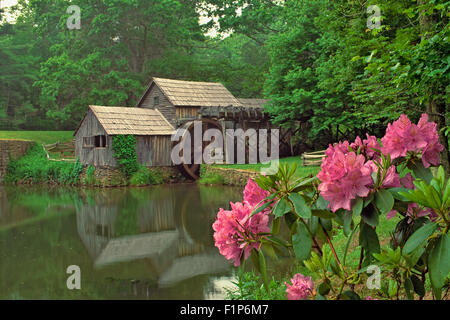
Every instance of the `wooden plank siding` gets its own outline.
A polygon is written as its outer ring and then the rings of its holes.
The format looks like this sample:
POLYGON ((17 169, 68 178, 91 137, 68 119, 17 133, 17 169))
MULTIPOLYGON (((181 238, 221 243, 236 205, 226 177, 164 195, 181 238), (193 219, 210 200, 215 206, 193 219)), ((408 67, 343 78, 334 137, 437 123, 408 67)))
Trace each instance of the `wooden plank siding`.
POLYGON ((136 149, 138 161, 141 164, 147 166, 171 166, 172 164, 170 154, 171 156, 171 141, 170 136, 136 136, 136 149))
POLYGON ((176 120, 177 118, 174 106, 173 106, 169 100, 159 88, 154 84, 150 88, 142 102, 137 106, 139 107, 155 109, 159 110, 172 126, 176 127, 176 120), (154 104, 154 97, 158 97, 159 101, 158 105, 154 104))
POLYGON ((192 120, 194 117, 195 119, 199 118, 199 113, 200 107, 176 107, 176 117, 177 121, 180 121, 184 119, 188 119, 192 120))
POLYGON ((75 136, 75 157, 78 158, 81 163, 86 165, 101 166, 110 166, 115 167, 117 164, 111 148, 112 144, 112 137, 108 135, 91 110, 88 111, 79 128, 75 136), (107 143, 106 147, 99 148, 93 147, 85 147, 83 144, 83 137, 91 137, 98 135, 107 135, 107 143))

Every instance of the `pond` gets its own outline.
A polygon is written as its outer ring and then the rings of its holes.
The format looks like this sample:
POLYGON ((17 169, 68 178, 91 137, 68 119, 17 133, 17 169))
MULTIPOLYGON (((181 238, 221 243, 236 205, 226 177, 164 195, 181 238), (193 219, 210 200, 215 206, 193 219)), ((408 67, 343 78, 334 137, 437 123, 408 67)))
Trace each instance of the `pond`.
POLYGON ((237 271, 219 253, 213 242, 211 227, 219 207, 229 207, 229 201, 242 201, 242 188, 226 187, 204 187, 193 184, 181 184, 139 188, 87 189, 35 186, 0 186, 0 299, 225 299, 224 286, 230 285, 237 271), (66 283, 69 276, 66 271, 69 265, 79 266, 81 273, 81 290, 68 290, 66 283))

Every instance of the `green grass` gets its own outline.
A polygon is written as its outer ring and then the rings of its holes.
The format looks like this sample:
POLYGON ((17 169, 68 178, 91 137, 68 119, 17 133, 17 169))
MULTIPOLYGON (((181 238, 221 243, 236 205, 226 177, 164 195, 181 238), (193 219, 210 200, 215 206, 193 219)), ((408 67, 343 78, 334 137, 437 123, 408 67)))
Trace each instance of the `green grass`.
MULTIPOLYGON (((302 166, 302 161, 300 156, 291 156, 293 157, 288 157, 280 159, 280 164, 287 163, 291 167, 293 163, 297 163, 296 175, 299 177, 310 175, 316 175, 319 171, 320 167, 316 166, 308 166, 306 167, 302 166)), ((264 165, 260 163, 255 164, 235 164, 219 165, 215 165, 218 167, 236 169, 241 169, 245 170, 258 171, 262 168, 268 167, 268 165, 264 165)))
POLYGON ((51 161, 48 160, 45 152, 41 146, 34 142, 33 142, 31 147, 27 150, 26 154, 18 159, 10 159, 8 165, 7 174, 5 177, 5 182, 18 183, 39 183, 48 182, 71 185, 76 184, 82 171, 82 166, 79 161, 75 162, 51 161))
POLYGON ((224 177, 218 174, 210 174, 208 175, 202 176, 198 181, 199 184, 206 185, 221 185, 225 184, 224 177))
POLYGON ((29 140, 34 141, 40 144, 44 143, 45 144, 51 144, 57 142, 67 142, 73 140, 73 131, 0 131, 0 139, 8 139, 29 140))

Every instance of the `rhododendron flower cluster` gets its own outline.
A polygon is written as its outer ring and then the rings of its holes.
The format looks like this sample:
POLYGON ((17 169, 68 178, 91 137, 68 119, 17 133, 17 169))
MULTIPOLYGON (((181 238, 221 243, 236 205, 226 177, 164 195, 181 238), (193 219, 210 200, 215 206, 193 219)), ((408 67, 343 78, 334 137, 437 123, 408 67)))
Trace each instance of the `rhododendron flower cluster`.
POLYGON ((244 190, 243 195, 244 193, 244 202, 248 203, 251 206, 255 206, 266 198, 271 194, 267 191, 259 187, 258 184, 251 179, 249 178, 244 190))
POLYGON ((341 143, 334 146, 330 146, 326 152, 327 157, 323 161, 321 166, 322 170, 319 172, 318 177, 322 182, 318 187, 323 198, 329 202, 329 206, 333 212, 341 208, 351 211, 351 200, 357 197, 364 197, 368 195, 370 190, 369 186, 374 183, 371 174, 373 170, 370 163, 365 161, 365 157, 361 154, 358 155, 354 152, 345 152, 345 146, 349 144, 341 143))
MULTIPOLYGON (((417 125, 412 123, 403 113, 398 120, 388 125, 385 136, 381 139, 382 147, 378 142, 375 136, 368 136, 363 141, 359 136, 351 145, 347 140, 329 147, 325 153, 326 157, 322 161, 321 170, 317 176, 321 182, 319 189, 323 198, 329 202, 329 207, 334 212, 339 209, 351 210, 351 200, 360 197, 366 197, 372 191, 374 184, 372 173, 379 170, 375 162, 379 162, 380 156, 378 149, 385 155, 390 155, 391 160, 406 156, 408 152, 422 153, 422 161, 425 168, 431 165, 440 165, 439 153, 444 149, 440 143, 435 123, 429 122, 426 114, 422 115, 417 125)), ((393 164, 385 173, 381 188, 390 188, 399 187, 414 188, 412 176, 408 174, 401 180, 393 164)))
POLYGON ((417 125, 412 123, 411 122, 406 115, 402 114, 398 120, 388 125, 385 136, 381 139, 383 146, 381 150, 385 155, 390 154, 391 159, 395 159, 399 157, 405 157, 408 151, 416 153, 422 152, 422 161, 425 168, 429 167, 431 165, 439 165, 440 161, 439 154, 443 149, 443 147, 439 142, 439 137, 436 128, 436 123, 430 122, 429 123, 427 114, 422 114, 422 115, 417 125))
POLYGON ((235 266, 239 266, 243 253, 246 260, 253 249, 259 250, 262 237, 259 233, 266 233, 270 231, 269 225, 269 214, 268 210, 258 213, 250 217, 251 214, 257 204, 268 196, 268 192, 262 189, 253 181, 249 179, 244 191, 244 202, 230 203, 232 210, 225 210, 221 207, 218 213, 217 218, 213 225, 215 245, 223 256, 228 260, 233 260, 235 266))
POLYGON ((310 296, 314 294, 314 285, 311 277, 307 277, 297 272, 291 280, 292 285, 285 282, 286 287, 287 287, 286 291, 288 300, 303 300, 310 296))

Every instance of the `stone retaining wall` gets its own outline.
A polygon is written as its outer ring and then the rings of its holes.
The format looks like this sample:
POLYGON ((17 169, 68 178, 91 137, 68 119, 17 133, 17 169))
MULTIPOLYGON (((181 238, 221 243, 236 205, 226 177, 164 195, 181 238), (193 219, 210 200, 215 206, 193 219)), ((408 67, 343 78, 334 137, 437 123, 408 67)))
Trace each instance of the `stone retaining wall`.
POLYGON ((8 163, 11 158, 16 159, 24 155, 30 146, 33 142, 32 141, 18 140, 0 140, 0 183, 3 179, 3 178, 7 171, 7 167, 8 163))
MULTIPOLYGON (((124 186, 128 185, 126 176, 116 167, 104 166, 96 166, 94 173, 94 181, 90 183, 92 186, 103 187, 113 187, 124 186)), ((182 180, 181 175, 178 170, 174 167, 148 167, 148 169, 157 173, 162 177, 164 183, 170 183, 179 182, 182 180)), ((86 172, 89 166, 85 166, 80 176, 80 185, 89 185, 87 182, 87 176, 86 172)))
POLYGON ((203 175, 213 175, 217 174, 222 176, 224 179, 224 183, 227 185, 241 186, 245 186, 249 178, 254 179, 261 174, 257 171, 244 170, 240 169, 223 168, 212 166, 206 165, 204 170, 203 175))

